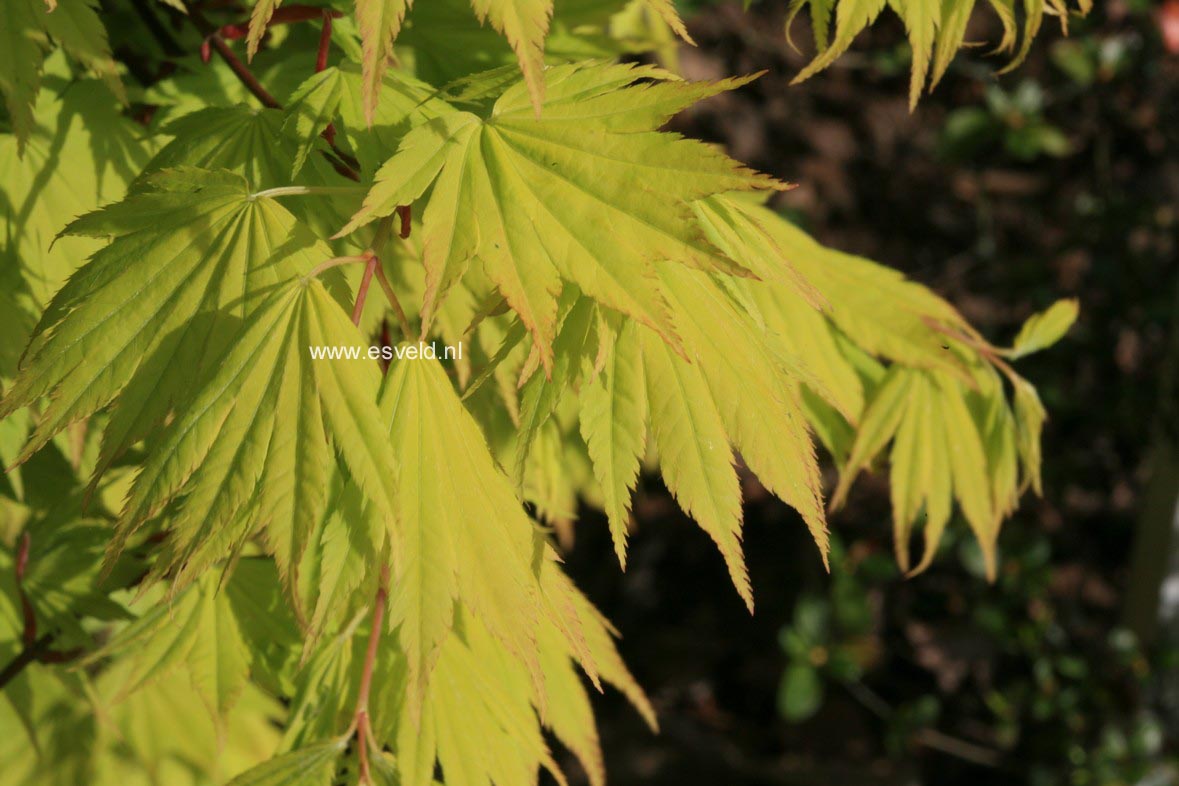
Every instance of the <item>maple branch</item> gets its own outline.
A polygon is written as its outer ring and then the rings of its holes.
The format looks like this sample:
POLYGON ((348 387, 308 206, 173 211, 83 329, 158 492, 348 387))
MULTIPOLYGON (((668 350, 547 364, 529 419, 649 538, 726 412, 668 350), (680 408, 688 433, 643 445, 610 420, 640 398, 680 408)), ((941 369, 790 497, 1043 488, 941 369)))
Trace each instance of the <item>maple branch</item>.
POLYGON ((210 43, 239 79, 256 98, 267 108, 282 109, 281 105, 266 89, 221 37, 219 33, 215 32, 209 36, 210 43))
MULTIPOLYGON (((205 43, 201 49, 204 58, 204 46, 210 46, 217 52, 247 89, 267 108, 282 109, 282 105, 262 84, 225 41, 219 28, 214 27, 194 6, 190 11, 189 16, 205 38, 205 43)), ((321 134, 328 143, 334 155, 324 153, 338 173, 352 180, 359 182, 358 162, 335 145, 334 134, 328 134, 327 129, 321 134)), ((324 12, 325 26, 330 26, 330 13, 324 12)))
POLYGON ((389 569, 387 564, 382 566, 372 614, 372 625, 361 676, 353 725, 356 731, 358 742, 359 780, 362 784, 371 783, 367 746, 373 738, 368 711, 369 696, 383 622, 388 593, 389 569))
POLYGON ((397 213, 400 218, 400 226, 399 237, 403 239, 408 239, 411 233, 412 217, 412 205, 401 205, 396 208, 397 213))
POLYGON ((325 9, 322 14, 323 22, 317 55, 315 72, 322 72, 326 67, 330 47, 332 28, 332 17, 330 12, 325 9))
POLYGON ((52 633, 47 633, 24 647, 20 653, 0 672, 0 690, 19 675, 27 666, 33 663, 56 664, 68 662, 78 657, 84 652, 80 649, 57 651, 49 649, 56 635, 52 633))
POLYGON ((359 326, 360 321, 370 285, 375 272, 379 264, 379 259, 369 251, 363 275, 358 290, 352 315, 352 320, 355 325, 359 326))
MULTIPOLYGON (((403 308, 380 263, 379 256, 370 248, 361 254, 335 257, 323 261, 303 277, 306 281, 316 277, 326 270, 342 265, 362 262, 366 265, 357 294, 352 315, 352 322, 358 326, 373 276, 377 279, 386 298, 397 319, 405 339, 409 341, 413 341, 413 331, 403 308)), ((380 226, 377 233, 374 237, 373 246, 381 245, 387 235, 389 223, 387 218, 380 226)))
POLYGON ((23 615, 22 649, 15 658, 0 671, 0 690, 15 678, 29 665, 34 662, 57 663, 68 661, 78 656, 81 650, 55 651, 50 650, 55 634, 47 633, 38 638, 35 611, 24 589, 24 580, 28 567, 31 544, 31 536, 27 528, 22 534, 15 558, 14 568, 16 588, 23 615))
POLYGON ((217 29, 213 27, 194 6, 190 11, 189 16, 205 37, 206 42, 217 52, 247 89, 267 108, 282 109, 281 104, 266 89, 223 39, 217 29))
MULTIPOLYGON (((327 66, 327 61, 330 49, 333 13, 325 8, 322 15, 322 25, 315 69, 316 73, 322 72, 327 66)), ((322 133, 323 138, 335 149, 335 142, 336 130, 333 123, 328 123, 322 133)))
POLYGON ((21 651, 0 673, 0 691, 29 665, 40 660, 48 651, 53 639, 53 634, 46 634, 25 647, 21 651))
POLYGON ((356 160, 339 150, 335 145, 333 139, 328 138, 327 130, 326 128, 322 135, 336 154, 334 156, 326 151, 321 151, 325 158, 327 158, 337 172, 343 176, 354 181, 359 182, 360 178, 357 165, 346 162, 356 160))
MULTIPOLYGON (((387 216, 380 221, 368 253, 372 253, 377 260, 374 270, 384 294, 396 316, 403 334, 407 341, 413 341, 413 332, 403 308, 376 255, 375 249, 382 248, 388 239, 392 224, 392 216, 387 216)), ((399 206, 398 213, 401 217, 401 238, 408 236, 407 215, 399 206)))

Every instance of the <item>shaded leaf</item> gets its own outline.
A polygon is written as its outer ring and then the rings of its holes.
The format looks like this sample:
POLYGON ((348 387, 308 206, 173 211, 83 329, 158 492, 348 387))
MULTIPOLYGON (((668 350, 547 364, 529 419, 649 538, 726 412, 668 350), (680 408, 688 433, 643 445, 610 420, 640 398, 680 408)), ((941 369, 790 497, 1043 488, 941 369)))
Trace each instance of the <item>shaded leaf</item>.
POLYGON ((301 748, 275 757, 243 773, 230 781, 228 786, 331 786, 339 760, 347 746, 348 739, 343 737, 301 748))

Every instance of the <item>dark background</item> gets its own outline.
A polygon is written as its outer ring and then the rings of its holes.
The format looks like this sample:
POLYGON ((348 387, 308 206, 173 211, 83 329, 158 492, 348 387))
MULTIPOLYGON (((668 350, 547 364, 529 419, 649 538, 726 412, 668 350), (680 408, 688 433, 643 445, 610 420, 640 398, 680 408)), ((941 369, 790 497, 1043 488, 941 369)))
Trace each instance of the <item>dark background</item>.
MULTIPOLYGON (((992 73, 1005 62, 982 47, 962 51, 940 86, 908 112, 908 52, 901 23, 888 10, 836 65, 801 86, 787 83, 806 61, 810 32, 801 17, 793 31, 805 54, 792 53, 782 35, 785 3, 766 0, 744 14, 738 4, 697 6, 688 26, 699 47, 681 49, 681 69, 690 79, 769 71, 752 85, 711 100, 673 121, 676 130, 725 145, 733 156, 800 186, 774 204, 825 244, 894 266, 948 298, 992 341, 1010 341, 1024 318, 1064 296, 1081 299, 1081 319, 1061 345, 1021 362, 1019 370, 1037 385, 1051 418, 1044 434, 1044 499, 1027 496, 1000 538, 1000 579, 987 586, 962 522, 955 522, 935 566, 918 578, 903 581, 892 568, 887 477, 861 477, 849 504, 829 522, 843 548, 827 576, 799 518, 746 476, 746 550, 758 608, 747 615, 710 540, 684 517, 656 478, 641 479, 628 572, 619 572, 602 518, 587 510, 567 559, 571 575, 622 631, 622 653, 656 704, 663 730, 652 735, 620 697, 609 692, 595 701, 611 784, 1038 784, 1175 783, 1175 707, 1165 688, 1177 662, 1166 629, 1149 641, 1122 627, 1158 585, 1133 557, 1135 530, 1151 528, 1146 496, 1160 492, 1165 515, 1179 490, 1179 474, 1163 466, 1175 433, 1173 374, 1179 355, 1174 326, 1179 309, 1179 55, 1169 52, 1159 20, 1179 8, 1115 0, 1070 23, 1069 38, 1049 16, 1026 64, 1000 79, 992 73), (783 672, 794 662, 781 641, 784 628, 805 629, 816 614, 828 621, 808 645, 811 679, 779 700, 783 672)), ((995 42, 1000 36, 993 16, 981 3, 966 39, 995 42)))

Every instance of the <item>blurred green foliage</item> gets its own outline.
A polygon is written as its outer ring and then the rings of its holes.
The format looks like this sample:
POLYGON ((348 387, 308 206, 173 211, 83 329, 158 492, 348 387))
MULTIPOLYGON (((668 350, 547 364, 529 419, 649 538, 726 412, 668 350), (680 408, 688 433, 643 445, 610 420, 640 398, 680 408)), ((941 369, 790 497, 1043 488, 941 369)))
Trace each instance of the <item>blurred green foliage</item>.
MULTIPOLYGON (((999 656, 990 660, 989 686, 968 701, 959 693, 969 691, 976 681, 967 681, 955 692, 934 687, 926 691, 892 690, 897 658, 904 659, 905 642, 893 640, 882 620, 881 601, 899 582, 894 562, 884 552, 848 552, 835 537, 832 542, 832 572, 825 592, 808 591, 797 600, 790 622, 779 635, 786 662, 778 693, 779 712, 786 721, 800 723, 822 713, 828 693, 842 689, 879 720, 881 748, 890 756, 902 757, 924 746, 944 751, 946 738, 970 752, 978 749, 999 762, 1017 762, 1020 775, 1032 786, 1174 783, 1164 764, 1164 726, 1157 714, 1134 700, 1148 693, 1150 674, 1179 660, 1179 652, 1161 651, 1148 658, 1129 631, 1115 627, 1096 641, 1075 631, 1065 609, 1053 602, 1054 563, 1049 538, 1038 532, 1016 532, 1002 544, 1003 565, 994 587, 981 582, 982 562, 976 545, 958 533, 948 538, 943 551, 957 554, 958 574, 979 585, 967 598, 953 599, 968 618, 963 622, 999 656), (957 729, 964 705, 973 705, 987 729, 968 740, 957 729), (881 697, 900 692, 905 698, 892 704, 881 697)), ((946 576, 914 579, 927 611, 940 605, 938 595, 946 576)), ((919 606, 903 613, 921 622, 919 606)))
POLYGON ((804 594, 796 604, 791 623, 781 631, 779 641, 787 656, 787 665, 778 695, 778 706, 783 717, 792 722, 810 718, 821 706, 826 682, 855 683, 879 659, 878 642, 874 632, 874 614, 870 604, 869 591, 873 584, 894 580, 898 575, 894 560, 882 554, 871 554, 858 561, 849 558, 841 542, 833 536, 831 551, 832 572, 828 591, 824 594, 812 592, 804 594))
POLYGON ((942 134, 940 149, 942 156, 953 161, 971 160, 999 149, 1019 161, 1033 161, 1041 156, 1066 157, 1073 149, 1065 132, 1044 118, 1044 92, 1036 82, 1025 79, 1010 93, 995 85, 987 87, 984 106, 969 106, 954 110, 947 118, 942 134))

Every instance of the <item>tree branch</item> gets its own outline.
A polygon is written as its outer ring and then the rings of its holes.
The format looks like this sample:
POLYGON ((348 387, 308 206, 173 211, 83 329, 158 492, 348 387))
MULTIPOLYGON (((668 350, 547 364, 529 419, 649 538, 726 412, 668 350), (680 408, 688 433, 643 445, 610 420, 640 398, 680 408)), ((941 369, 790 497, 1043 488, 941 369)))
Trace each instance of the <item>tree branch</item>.
POLYGON ((316 73, 325 70, 330 47, 332 28, 332 17, 330 11, 324 10, 322 16, 323 20, 316 62, 316 73))
MULTIPOLYGON (((282 104, 270 93, 224 40, 218 29, 214 26, 195 7, 190 9, 189 17, 204 36, 206 41, 226 63, 246 88, 267 108, 282 109, 282 104)), ((358 162, 335 145, 333 136, 326 131, 322 135, 328 143, 334 155, 323 152, 338 173, 352 180, 359 182, 358 162)), ((325 28, 330 28, 330 14, 324 13, 325 28)))
POLYGON ((370 253, 368 256, 357 294, 352 315, 352 320, 355 325, 359 326, 360 321, 367 296, 374 274, 379 264, 379 259, 370 253))
POLYGON ((362 785, 371 783, 368 755, 368 746, 373 740, 368 711, 369 698, 371 690, 372 677, 383 626, 384 614, 388 595, 389 573, 388 565, 383 565, 372 611, 372 624, 360 682, 354 719, 354 724, 356 731, 359 768, 359 781, 362 785))
POLYGON ((222 38, 218 28, 210 22, 197 7, 193 6, 189 10, 188 17, 205 38, 206 43, 212 46, 251 93, 269 108, 281 108, 281 104, 271 95, 222 38))
POLYGON ((19 654, 0 672, 0 690, 2 690, 30 664, 42 660, 49 652, 49 648, 53 640, 53 634, 45 634, 23 648, 19 654))
POLYGON ((398 206, 396 211, 400 219, 400 224, 399 237, 403 239, 408 239, 411 233, 412 219, 412 206, 407 204, 398 206))
POLYGON ((37 637, 37 623, 35 611, 24 589, 24 580, 29 561, 31 537, 27 528, 22 534, 15 557, 14 569, 16 588, 22 610, 23 622, 22 640, 23 648, 13 660, 0 671, 0 691, 32 662, 53 663, 68 661, 80 654, 79 650, 61 651, 49 650, 54 638, 53 632, 37 637))
POLYGON ((206 34, 206 39, 222 58, 247 89, 267 108, 281 109, 282 105, 266 89, 223 39, 218 32, 213 31, 206 34))

